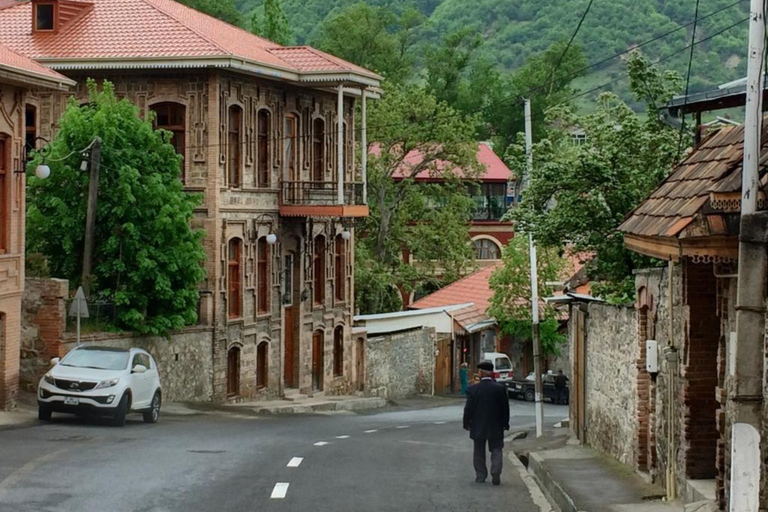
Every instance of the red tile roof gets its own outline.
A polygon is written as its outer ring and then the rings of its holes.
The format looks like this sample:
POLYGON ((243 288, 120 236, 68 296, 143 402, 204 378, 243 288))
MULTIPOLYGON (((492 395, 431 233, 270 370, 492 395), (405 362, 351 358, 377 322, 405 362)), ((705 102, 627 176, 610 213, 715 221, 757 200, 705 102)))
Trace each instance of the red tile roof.
POLYGON ((8 48, 0 44, 0 70, 8 71, 14 74, 20 74, 29 78, 33 78, 47 82, 54 82, 57 84, 74 85, 74 82, 60 74, 45 67, 30 59, 12 51, 8 48))
POLYGON ((229 58, 240 59, 256 65, 294 73, 309 72, 339 72, 354 73, 375 80, 380 79, 376 74, 342 60, 303 46, 294 51, 171 0, 97 0, 93 2, 69 0, 66 4, 75 10, 80 3, 82 12, 55 33, 31 33, 32 16, 31 2, 24 2, 0 11, 0 41, 16 51, 35 59, 49 61, 99 59, 166 59, 229 58))
MULTIPOLYGON (((508 182, 514 179, 514 174, 506 165, 503 161, 493 150, 488 143, 482 142, 478 144, 477 160, 485 168, 485 172, 479 179, 484 182, 508 182)), ((393 176, 396 179, 401 179, 411 174, 411 169, 420 164, 423 160, 423 154, 417 150, 413 150, 406 156, 400 169, 396 170, 393 176)), ((416 179, 426 181, 434 179, 434 170, 426 169, 417 174, 416 179)), ((447 162, 441 161, 436 163, 437 168, 442 174, 450 164, 447 162)), ((371 149, 372 154, 378 155, 381 150, 379 145, 373 145, 371 149)), ((459 177, 462 173, 461 169, 455 168, 453 172, 459 177)))
POLYGON ((452 305, 472 303, 482 312, 486 312, 490 305, 490 300, 493 295, 493 291, 490 287, 489 280, 494 270, 503 263, 497 262, 491 265, 455 282, 420 300, 411 305, 410 309, 422 309, 452 305))

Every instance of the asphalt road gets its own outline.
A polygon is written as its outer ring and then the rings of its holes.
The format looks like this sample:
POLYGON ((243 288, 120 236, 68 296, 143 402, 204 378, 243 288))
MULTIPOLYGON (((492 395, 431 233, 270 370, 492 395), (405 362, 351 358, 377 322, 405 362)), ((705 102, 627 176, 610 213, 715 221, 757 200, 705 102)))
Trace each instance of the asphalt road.
MULTIPOLYGON (((143 425, 140 416, 131 416, 125 428, 112 427, 97 419, 85 420, 60 416, 54 423, 0 432, 0 512, 38 512, 295 511, 344 512, 349 511, 538 512, 516 470, 506 461, 501 487, 475 483, 471 462, 471 443, 460 424, 462 402, 442 407, 390 409, 364 414, 276 417, 253 417, 222 413, 182 416, 164 415, 158 425, 143 425)), ((530 429, 534 421, 532 404, 512 400, 512 430, 530 429)), ((546 405, 547 424, 551 425, 568 415, 566 407, 546 405)))

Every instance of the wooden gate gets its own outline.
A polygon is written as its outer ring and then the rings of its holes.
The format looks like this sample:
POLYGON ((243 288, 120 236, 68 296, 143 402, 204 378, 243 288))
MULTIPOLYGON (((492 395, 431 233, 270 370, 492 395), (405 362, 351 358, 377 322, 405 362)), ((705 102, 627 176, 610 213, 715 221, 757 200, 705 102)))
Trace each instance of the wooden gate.
POLYGON ((313 389, 319 391, 323 391, 324 371, 324 332, 318 330, 313 335, 313 352, 312 367, 313 389))
POLYGON ((435 356, 435 394, 447 394, 451 392, 451 352, 452 348, 450 339, 439 339, 437 342, 437 352, 435 356))
POLYGON ((585 329, 586 313, 577 306, 572 308, 572 320, 574 323, 573 339, 574 347, 573 378, 570 403, 571 405, 571 416, 573 420, 572 429, 579 440, 585 441, 586 419, 585 387, 586 383, 586 350, 585 329))

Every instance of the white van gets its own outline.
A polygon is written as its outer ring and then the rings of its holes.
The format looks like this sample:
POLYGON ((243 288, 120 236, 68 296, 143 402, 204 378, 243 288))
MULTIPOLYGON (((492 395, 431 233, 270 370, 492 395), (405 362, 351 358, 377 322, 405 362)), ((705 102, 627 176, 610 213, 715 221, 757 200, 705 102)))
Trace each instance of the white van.
POLYGON ((495 380, 501 384, 506 385, 506 383, 512 381, 514 377, 513 365, 510 359, 506 354, 502 353, 489 352, 483 354, 483 361, 489 361, 494 364, 493 376, 495 380))

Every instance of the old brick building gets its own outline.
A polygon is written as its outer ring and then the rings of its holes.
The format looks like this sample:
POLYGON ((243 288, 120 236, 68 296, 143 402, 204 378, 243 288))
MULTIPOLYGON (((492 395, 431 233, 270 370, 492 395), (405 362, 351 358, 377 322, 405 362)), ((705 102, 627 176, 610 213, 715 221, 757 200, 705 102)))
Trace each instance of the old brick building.
POLYGON ((24 284, 25 210, 25 146, 27 142, 27 127, 24 107, 27 95, 41 90, 52 91, 68 89, 74 82, 0 45, 0 410, 13 407, 18 387, 19 368, 21 299, 24 284))
MULTIPOLYGON (((352 387, 354 361, 351 332, 354 293, 353 270, 354 217, 366 216, 364 173, 354 154, 356 132, 354 112, 356 102, 376 97, 380 79, 376 74, 309 47, 283 47, 169 0, 101 0, 97 1, 31 0, 0 11, 0 42, 77 81, 77 101, 86 101, 86 78, 113 81, 117 94, 136 104, 144 116, 154 111, 156 125, 173 133, 172 142, 184 159, 182 177, 186 191, 203 194, 204 203, 196 212, 194 227, 205 229, 207 280, 201 284, 200 318, 203 324, 215 326, 212 342, 214 400, 248 397, 275 397, 287 391, 343 393, 352 387)), ((39 136, 53 138, 68 95, 42 92, 27 100, 27 112, 39 136)))

